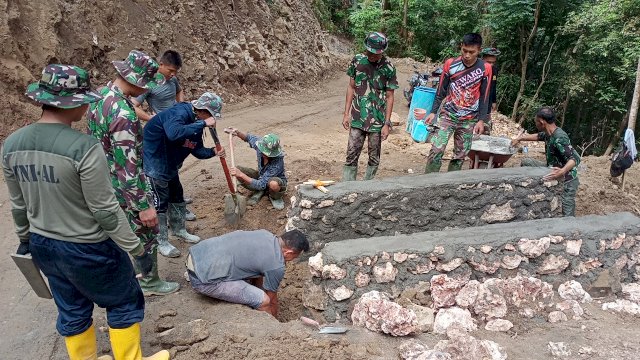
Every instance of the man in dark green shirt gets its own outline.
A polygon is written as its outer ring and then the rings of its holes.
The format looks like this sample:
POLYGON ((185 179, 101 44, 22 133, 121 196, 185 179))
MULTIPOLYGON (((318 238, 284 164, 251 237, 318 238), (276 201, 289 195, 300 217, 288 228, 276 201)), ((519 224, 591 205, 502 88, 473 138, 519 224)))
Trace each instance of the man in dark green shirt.
POLYGON ((562 200, 562 208, 564 216, 575 216, 575 198, 579 183, 577 172, 577 167, 580 162, 580 157, 574 149, 566 132, 560 128, 555 123, 556 119, 554 111, 549 107, 543 107, 537 112, 535 122, 539 133, 535 134, 523 134, 512 140, 512 144, 515 145, 522 141, 545 141, 546 164, 536 160, 528 158, 523 159, 522 166, 550 166, 553 171, 544 177, 545 180, 557 180, 564 179, 564 190, 562 200))

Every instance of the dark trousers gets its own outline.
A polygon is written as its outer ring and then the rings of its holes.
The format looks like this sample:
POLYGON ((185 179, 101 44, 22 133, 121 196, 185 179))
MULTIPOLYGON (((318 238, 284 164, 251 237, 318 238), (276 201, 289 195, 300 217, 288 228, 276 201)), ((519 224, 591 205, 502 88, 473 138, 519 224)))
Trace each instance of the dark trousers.
POLYGON ((149 177, 148 178, 151 184, 152 190, 154 192, 155 204, 154 203, 157 213, 167 213, 169 203, 184 203, 184 191, 178 175, 176 175, 173 179, 166 181, 149 177))
POLYGON ((92 324, 92 316, 94 304, 106 309, 108 325, 112 328, 121 329, 142 321, 144 317, 144 297, 135 275, 129 256, 110 239, 99 243, 83 244, 56 240, 32 233, 30 239, 30 251, 34 261, 47 278, 58 310, 57 329, 62 336, 73 336, 86 331, 92 324))
POLYGON ((350 130, 345 165, 350 166, 357 166, 359 157, 364 146, 365 140, 368 140, 368 166, 379 166, 381 149, 382 138, 380 132, 369 132, 356 128, 351 127, 350 130))

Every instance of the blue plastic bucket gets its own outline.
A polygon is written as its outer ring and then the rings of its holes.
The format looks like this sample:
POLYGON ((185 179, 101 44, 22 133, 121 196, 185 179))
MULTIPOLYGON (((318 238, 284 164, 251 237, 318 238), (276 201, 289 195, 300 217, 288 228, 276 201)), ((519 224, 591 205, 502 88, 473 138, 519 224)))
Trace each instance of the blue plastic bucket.
POLYGON ((413 127, 411 133, 411 137, 412 137, 414 141, 422 143, 426 142, 429 132, 427 127, 424 121, 416 120, 414 120, 413 127))
POLYGON ((418 87, 414 89, 414 90, 407 120, 407 124, 406 131, 411 133, 414 126, 415 119, 413 113, 414 108, 421 108, 426 110, 427 116, 431 112, 436 95, 436 89, 427 87, 418 87))

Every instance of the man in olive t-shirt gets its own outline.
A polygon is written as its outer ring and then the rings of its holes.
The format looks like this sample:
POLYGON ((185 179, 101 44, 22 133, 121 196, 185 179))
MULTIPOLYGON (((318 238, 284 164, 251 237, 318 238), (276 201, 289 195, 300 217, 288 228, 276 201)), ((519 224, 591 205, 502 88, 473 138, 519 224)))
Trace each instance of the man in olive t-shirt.
POLYGON ((552 168, 552 172, 545 176, 545 180, 557 180, 564 179, 562 202, 562 210, 564 216, 575 216, 575 198, 579 184, 577 172, 577 167, 580 162, 580 157, 574 149, 566 132, 555 124, 556 119, 555 114, 550 107, 543 107, 537 112, 535 122, 539 133, 521 135, 511 141, 514 146, 521 141, 545 141, 546 164, 537 160, 526 158, 522 160, 522 166, 548 166, 552 168))

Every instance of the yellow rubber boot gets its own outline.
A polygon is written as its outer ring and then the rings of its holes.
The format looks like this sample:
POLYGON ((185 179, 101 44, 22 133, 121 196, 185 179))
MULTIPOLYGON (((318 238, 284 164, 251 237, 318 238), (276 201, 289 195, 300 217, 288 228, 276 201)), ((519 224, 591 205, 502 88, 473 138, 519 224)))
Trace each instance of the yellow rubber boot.
POLYGON ((149 357, 142 357, 140 328, 140 324, 138 323, 124 329, 109 329, 110 339, 115 360, 169 360, 170 356, 169 351, 163 350, 149 357))
POLYGON ((92 324, 85 332, 73 336, 65 337, 65 342, 70 360, 113 360, 111 356, 107 355, 97 357, 97 347, 95 329, 92 324))

